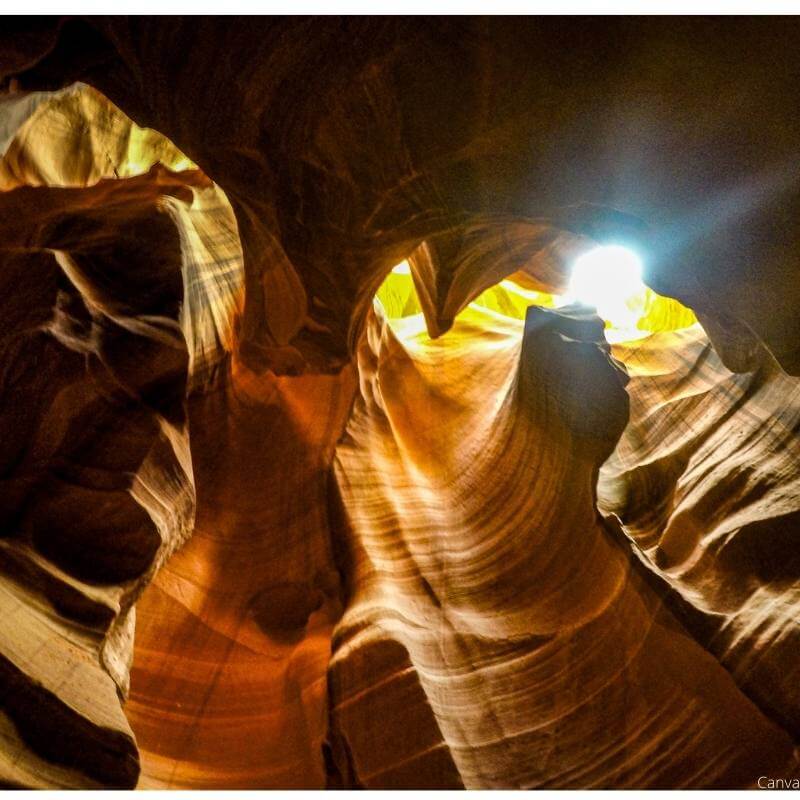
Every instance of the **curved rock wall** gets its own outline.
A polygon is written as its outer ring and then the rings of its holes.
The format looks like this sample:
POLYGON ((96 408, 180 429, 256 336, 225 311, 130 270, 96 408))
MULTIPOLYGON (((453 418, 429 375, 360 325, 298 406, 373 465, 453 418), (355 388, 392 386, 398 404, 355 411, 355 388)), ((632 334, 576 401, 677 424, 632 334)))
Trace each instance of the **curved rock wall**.
POLYGON ((102 180, 115 167, 86 158, 86 140, 74 134, 80 121, 101 141, 106 132, 114 154, 124 162, 131 156, 120 143, 131 124, 98 95, 84 88, 37 100, 6 149, 1 165, 3 290, 2 377, 4 457, 1 496, 3 530, 0 545, 2 699, 3 739, 0 775, 4 783, 37 786, 136 785, 139 769, 138 750, 118 700, 128 694, 135 621, 134 603, 157 569, 193 531, 195 499, 184 405, 189 356, 179 322, 183 297, 180 237, 162 196, 170 192, 191 200, 191 174, 184 178, 163 168, 134 177, 102 180))
POLYGON ((659 579, 660 591, 670 595, 675 609, 698 640, 730 671, 739 686, 771 717, 797 738, 800 719, 797 649, 798 643, 798 528, 797 434, 800 417, 800 383, 774 367, 738 375, 726 370, 699 325, 680 333, 657 335, 635 346, 618 345, 613 351, 630 372, 631 419, 613 455, 602 468, 599 486, 600 509, 618 516, 639 555, 659 579))
POLYGON ((360 392, 335 460, 349 547, 350 594, 347 611, 336 629, 331 674, 332 722, 357 782, 369 787, 441 785, 442 780, 471 787, 725 787, 754 783, 759 775, 795 769, 791 737, 747 699, 724 669, 694 641, 608 532, 594 507, 596 473, 625 425, 628 407, 623 378, 592 340, 603 334, 600 321, 530 308, 525 326, 471 306, 448 334, 434 341, 413 329, 414 317, 391 323, 374 314, 359 354, 360 392), (390 716, 374 739, 363 740, 378 693, 381 705, 402 705, 410 683, 420 685, 431 712, 430 733, 409 742, 404 725, 409 711, 390 716), (409 654, 387 677, 382 663, 398 645, 409 654), (427 771, 427 760, 452 761, 456 770, 427 771))
POLYGON ((0 34, 0 76, 14 76, 0 105, 0 426, 5 444, 0 483, 0 783, 28 786, 250 787, 383 786, 749 786, 762 774, 797 775, 796 406, 796 225, 796 22, 602 20, 206 18, 12 19, 0 34), (470 301, 509 275, 533 292, 563 289, 567 259, 592 243, 621 237, 647 250, 649 285, 691 304, 703 326, 616 346, 609 361, 600 322, 568 310, 530 309, 525 323, 470 301), (391 319, 372 300, 391 268, 407 258, 421 314, 391 319), (145 129, 85 84, 61 89, 79 78, 99 88, 145 129))

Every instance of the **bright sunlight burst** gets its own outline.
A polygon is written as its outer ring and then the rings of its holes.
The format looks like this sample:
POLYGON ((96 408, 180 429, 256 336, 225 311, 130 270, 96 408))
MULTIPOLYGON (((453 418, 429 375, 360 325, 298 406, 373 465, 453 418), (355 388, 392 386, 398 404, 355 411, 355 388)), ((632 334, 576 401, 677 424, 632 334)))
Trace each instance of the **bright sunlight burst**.
POLYGON ((642 265, 639 256, 628 248, 619 245, 598 246, 578 257, 573 264, 567 295, 562 299, 566 302, 577 302, 596 308, 598 315, 617 329, 634 329, 643 311, 646 289, 642 281, 642 265))

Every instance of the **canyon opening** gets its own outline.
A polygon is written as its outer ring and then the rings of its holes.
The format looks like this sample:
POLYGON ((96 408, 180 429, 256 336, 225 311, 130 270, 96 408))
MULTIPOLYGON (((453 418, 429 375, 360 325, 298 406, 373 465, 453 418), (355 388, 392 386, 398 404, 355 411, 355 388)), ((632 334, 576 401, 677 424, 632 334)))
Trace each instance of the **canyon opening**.
POLYGON ((800 279, 800 161, 800 23, 793 17, 288 17, 16 16, 0 25, 0 514, 0 787, 74 789, 786 788, 800 780, 800 279))

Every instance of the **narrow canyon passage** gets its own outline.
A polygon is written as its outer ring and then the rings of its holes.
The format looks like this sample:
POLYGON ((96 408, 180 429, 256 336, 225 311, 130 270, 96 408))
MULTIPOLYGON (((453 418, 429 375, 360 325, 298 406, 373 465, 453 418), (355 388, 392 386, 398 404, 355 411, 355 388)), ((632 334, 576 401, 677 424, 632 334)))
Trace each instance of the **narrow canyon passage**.
POLYGON ((794 226, 784 224, 797 202, 790 169, 741 200, 748 178, 789 162, 796 122, 784 115, 794 60, 759 94, 766 53, 785 53, 786 34, 762 23, 702 21, 699 32, 641 21, 585 22, 582 49, 563 50, 574 31, 566 22, 405 19, 260 20, 167 18, 158 30, 149 18, 44 19, 16 36, 0 33, 0 114, 0 427, 4 440, 0 500, 0 785, 48 788, 752 788, 763 775, 799 778, 800 471, 794 226), (642 255, 641 276, 624 288, 624 269, 604 278, 594 253, 624 246, 642 255), (749 67, 722 58, 731 39, 752 44, 749 67), (724 92, 735 65, 742 70, 738 105, 724 92), (230 58, 214 61, 196 44, 210 39, 230 58), (753 159, 756 114, 770 120, 753 159), (684 56, 655 59, 649 72, 637 69, 646 52, 684 56), (629 132, 623 168, 615 163, 620 133, 629 132), (661 147, 661 167, 634 174, 661 147))

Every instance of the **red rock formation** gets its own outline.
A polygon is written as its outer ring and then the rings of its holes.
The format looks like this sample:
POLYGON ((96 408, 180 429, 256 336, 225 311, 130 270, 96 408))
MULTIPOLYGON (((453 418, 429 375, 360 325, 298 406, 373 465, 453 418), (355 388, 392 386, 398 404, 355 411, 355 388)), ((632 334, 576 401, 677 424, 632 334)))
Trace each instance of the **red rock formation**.
POLYGON ((800 703, 797 659, 798 629, 796 458, 800 381, 768 366, 758 372, 736 375, 726 369, 699 327, 679 334, 661 334, 635 347, 621 345, 614 350, 631 374, 631 420, 615 452, 602 469, 599 490, 601 510, 618 515, 634 545, 632 549, 659 578, 658 587, 697 638, 731 673, 739 686, 771 717, 797 738, 800 703))
POLYGON ((754 783, 759 775, 793 769, 792 738, 744 697, 724 669, 695 642, 604 528, 594 506, 596 473, 625 425, 628 399, 616 370, 592 342, 603 326, 532 308, 525 326, 474 310, 439 340, 374 317, 358 355, 362 389, 337 454, 337 471, 349 534, 351 590, 347 611, 338 626, 331 670, 332 717, 359 782, 372 787, 437 785, 454 771, 426 772, 427 759, 449 755, 466 787, 627 787, 732 786, 754 783), (358 729, 369 718, 377 691, 386 705, 401 705, 410 671, 422 688, 440 733, 433 745, 426 734, 413 748, 403 747, 403 716, 366 743, 358 729), (410 655, 388 677, 371 665, 395 641, 410 655))
POLYGON ((5 442, 2 489, 2 600, 0 660, 3 677, 3 735, 2 780, 13 784, 81 786, 86 781, 134 786, 138 775, 138 753, 116 695, 127 693, 134 628, 134 604, 144 585, 193 528, 194 500, 184 407, 188 360, 179 320, 182 289, 179 235, 160 197, 170 192, 191 196, 192 175, 178 176, 160 167, 136 178, 102 181, 88 188, 21 187, 0 193, 0 246, 3 252, 3 437, 5 442))
POLYGON ((213 389, 189 401, 189 420, 198 503, 196 528, 191 540, 161 571, 139 603, 131 699, 126 708, 142 751, 144 786, 204 788, 281 786, 299 788, 325 785, 322 746, 326 733, 326 674, 332 626, 341 613, 338 574, 333 565, 327 518, 327 467, 346 418, 353 389, 350 369, 337 376, 284 378, 258 376, 237 365, 213 389))
POLYGON ((369 786, 749 786, 762 774, 797 775, 796 528, 797 289, 791 264, 800 244, 791 217, 800 202, 794 166, 798 59, 793 20, 302 18, 16 18, 0 34, 0 73, 23 87, 0 101, 1 427, 6 444, 0 496, 0 783, 28 786, 257 787, 369 786), (649 285, 692 306, 703 325, 615 346, 609 360, 598 318, 531 308, 525 320, 472 301, 506 277, 540 293, 562 290, 569 258, 593 243, 621 237, 643 249, 649 285), (420 314, 392 316, 374 297, 390 269, 408 258, 420 314))

